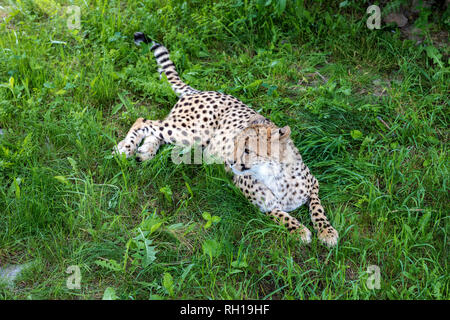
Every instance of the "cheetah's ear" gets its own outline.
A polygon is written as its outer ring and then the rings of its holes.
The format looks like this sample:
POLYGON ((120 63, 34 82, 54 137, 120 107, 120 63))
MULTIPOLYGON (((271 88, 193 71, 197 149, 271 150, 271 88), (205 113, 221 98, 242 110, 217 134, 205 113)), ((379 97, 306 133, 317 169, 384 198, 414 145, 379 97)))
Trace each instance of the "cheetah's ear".
POLYGON ((259 114, 256 114, 250 118, 249 121, 248 125, 249 127, 257 125, 266 124, 270 124, 270 121, 263 116, 259 114))
POLYGON ((283 127, 279 129, 278 128, 280 136, 280 140, 283 140, 289 137, 290 137, 291 131, 290 127, 288 126, 284 126, 286 127, 283 127))

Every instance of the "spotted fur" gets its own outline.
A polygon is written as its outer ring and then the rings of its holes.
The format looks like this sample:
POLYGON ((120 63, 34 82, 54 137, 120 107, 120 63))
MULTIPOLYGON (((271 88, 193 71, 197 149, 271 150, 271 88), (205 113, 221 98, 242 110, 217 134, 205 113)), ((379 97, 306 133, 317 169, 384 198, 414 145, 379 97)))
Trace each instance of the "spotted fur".
POLYGON ((114 153, 125 153, 127 157, 136 153, 138 161, 148 160, 154 157, 161 144, 173 144, 187 148, 201 145, 207 157, 218 159, 223 162, 228 170, 234 173, 233 181, 248 199, 272 219, 286 226, 289 231, 297 233, 304 242, 311 242, 311 232, 289 213, 308 202, 312 222, 320 240, 328 246, 337 245, 338 233, 331 225, 326 216, 318 195, 319 189, 318 181, 310 172, 290 137, 290 130, 288 126, 280 128, 231 95, 212 91, 199 91, 184 83, 180 78, 166 48, 148 38, 142 33, 135 33, 135 41, 138 45, 143 42, 150 45, 159 67, 159 72, 165 74, 174 91, 180 98, 164 120, 149 120, 142 118, 137 119, 126 136, 115 148, 114 153))

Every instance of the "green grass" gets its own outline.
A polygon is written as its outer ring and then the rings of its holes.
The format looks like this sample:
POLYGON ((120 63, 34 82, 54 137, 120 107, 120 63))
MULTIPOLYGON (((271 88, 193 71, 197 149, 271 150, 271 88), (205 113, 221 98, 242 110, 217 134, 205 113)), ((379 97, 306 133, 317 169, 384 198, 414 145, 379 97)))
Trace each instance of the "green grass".
MULTIPOLYGON (((449 47, 437 48, 429 41, 433 32, 449 26, 430 15, 426 41, 420 45, 401 39, 399 31, 369 30, 366 26, 366 6, 350 0, 344 7, 324 1, 275 2, 257 1, 72 1, 81 7, 81 29, 73 32, 66 27, 67 16, 39 8, 49 0, 5 2, 16 7, 0 25, 0 123, 4 133, 0 138, 0 266, 31 262, 33 267, 23 274, 14 288, 0 286, 1 299, 99 299, 110 286, 119 299, 449 299, 448 241, 449 219, 448 177, 449 47), (174 165, 170 158, 171 146, 162 147, 154 159, 139 165, 135 160, 110 156, 113 145, 122 139, 137 117, 162 120, 177 100, 166 81, 159 81, 155 60, 131 42, 134 31, 144 31, 168 47, 181 76, 194 88, 229 92, 280 126, 290 125, 295 144, 321 185, 320 196, 331 221, 341 235, 338 246, 330 250, 316 241, 307 246, 254 208, 232 184, 231 177, 220 165, 174 165), (66 288, 67 267, 78 264, 82 274, 81 289, 66 288), (368 266, 378 265, 381 273, 381 289, 367 288, 368 266), (217 216, 208 228, 204 213, 217 216)), ((312 230, 306 206, 293 213, 312 230)))

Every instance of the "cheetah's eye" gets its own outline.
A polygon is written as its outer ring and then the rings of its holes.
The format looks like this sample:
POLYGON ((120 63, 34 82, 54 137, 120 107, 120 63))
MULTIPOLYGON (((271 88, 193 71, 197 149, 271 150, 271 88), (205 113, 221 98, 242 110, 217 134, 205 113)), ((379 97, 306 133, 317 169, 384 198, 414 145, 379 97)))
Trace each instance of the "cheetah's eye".
POLYGON ((249 154, 250 152, 248 148, 246 148, 245 150, 244 148, 244 153, 249 154))

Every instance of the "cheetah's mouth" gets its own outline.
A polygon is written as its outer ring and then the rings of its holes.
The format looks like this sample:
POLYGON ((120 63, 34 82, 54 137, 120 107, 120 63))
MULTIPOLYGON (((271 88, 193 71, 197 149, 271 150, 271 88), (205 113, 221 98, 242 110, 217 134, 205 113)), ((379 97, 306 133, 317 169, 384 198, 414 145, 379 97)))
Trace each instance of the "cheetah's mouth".
POLYGON ((246 165, 241 165, 241 166, 243 170, 241 170, 241 171, 236 168, 236 165, 231 165, 230 167, 233 173, 237 175, 241 175, 248 174, 250 171, 251 173, 251 168, 248 168, 244 166, 246 165))

